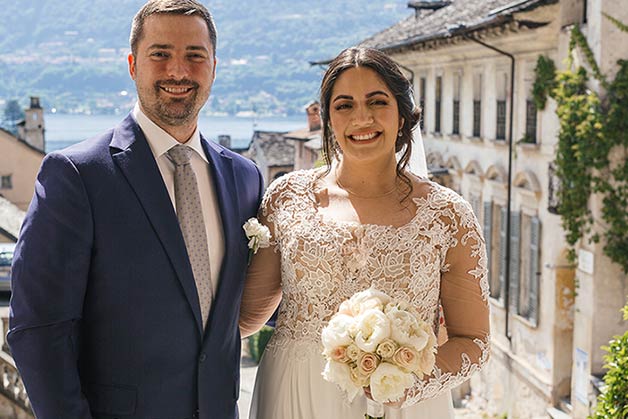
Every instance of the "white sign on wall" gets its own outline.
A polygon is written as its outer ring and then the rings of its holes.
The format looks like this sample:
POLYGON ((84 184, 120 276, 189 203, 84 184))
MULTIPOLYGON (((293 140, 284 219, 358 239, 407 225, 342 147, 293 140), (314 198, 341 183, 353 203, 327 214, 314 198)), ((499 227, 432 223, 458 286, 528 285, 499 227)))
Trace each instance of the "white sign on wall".
POLYGON ((579 348, 576 348, 575 355, 575 395, 578 401, 588 406, 588 396, 587 398, 589 380, 588 363, 588 353, 579 348))
POLYGON ((594 270, 594 256, 592 252, 583 249, 579 249, 578 254, 578 269, 584 272, 589 274, 593 274, 594 270))

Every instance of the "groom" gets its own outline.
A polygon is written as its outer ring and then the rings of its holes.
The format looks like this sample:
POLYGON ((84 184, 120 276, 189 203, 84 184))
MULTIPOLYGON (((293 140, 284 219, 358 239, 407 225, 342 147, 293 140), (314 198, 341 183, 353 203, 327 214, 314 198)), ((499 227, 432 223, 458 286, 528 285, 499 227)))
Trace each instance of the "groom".
POLYGON ((130 41, 129 72, 136 84, 139 103, 120 125, 100 136, 45 157, 36 184, 36 192, 23 225, 14 260, 9 343, 38 419, 140 419, 213 419, 236 418, 239 387, 240 338, 238 316, 248 251, 242 225, 255 214, 263 191, 262 176, 252 163, 200 136, 197 125, 198 113, 208 98, 215 74, 216 33, 212 17, 205 7, 194 0, 151 0, 134 16, 130 41))

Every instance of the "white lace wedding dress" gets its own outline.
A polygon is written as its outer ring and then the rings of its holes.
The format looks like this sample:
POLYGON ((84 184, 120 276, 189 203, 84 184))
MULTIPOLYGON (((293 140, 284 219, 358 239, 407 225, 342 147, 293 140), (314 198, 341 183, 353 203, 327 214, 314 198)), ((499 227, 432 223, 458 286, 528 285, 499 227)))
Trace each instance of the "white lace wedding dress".
MULTIPOLYGON (((487 261, 480 229, 469 205, 453 191, 430 182, 425 196, 412 198, 417 212, 408 224, 397 227, 328 220, 320 214, 314 192, 318 187, 317 170, 290 173, 274 182, 265 195, 262 211, 273 228, 275 245, 281 259, 281 290, 282 296, 275 332, 265 351, 258 370, 250 413, 250 419, 363 419, 366 411, 366 398, 361 394, 351 404, 335 385, 324 380, 321 374, 324 367, 320 337, 322 329, 344 300, 356 293, 372 286, 396 298, 412 302, 426 322, 437 325, 439 300, 443 307, 449 340, 437 350, 437 366, 432 376, 415 382, 402 409, 386 408, 386 419, 428 419, 453 418, 453 408, 449 389, 463 382, 484 365, 488 357, 488 285, 486 277, 487 261)), ((262 295, 268 279, 260 286, 264 272, 253 272, 248 280, 243 301, 243 317, 247 317, 246 307, 256 307, 255 295, 262 295)))

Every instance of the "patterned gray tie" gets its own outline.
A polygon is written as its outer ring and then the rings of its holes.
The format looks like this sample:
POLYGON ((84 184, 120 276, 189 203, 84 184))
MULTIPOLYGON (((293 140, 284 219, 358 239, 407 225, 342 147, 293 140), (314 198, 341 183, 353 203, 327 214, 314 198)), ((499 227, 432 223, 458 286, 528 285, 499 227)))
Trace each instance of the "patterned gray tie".
POLYGON ((205 328, 213 296, 207 238, 196 176, 190 162, 190 158, 193 151, 190 147, 183 145, 176 145, 169 150, 168 154, 175 166, 175 174, 174 178, 176 209, 177 215, 186 246, 193 272, 198 293, 203 324, 203 328, 205 328))

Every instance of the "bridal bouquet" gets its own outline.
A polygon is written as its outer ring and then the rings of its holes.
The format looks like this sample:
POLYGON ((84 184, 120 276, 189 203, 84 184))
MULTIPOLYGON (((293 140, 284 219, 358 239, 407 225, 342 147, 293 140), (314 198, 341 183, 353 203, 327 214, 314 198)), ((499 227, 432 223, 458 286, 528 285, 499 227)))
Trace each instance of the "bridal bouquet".
POLYGON ((350 402, 364 387, 370 387, 371 396, 376 403, 369 401, 366 418, 383 417, 383 403, 399 401, 414 383, 416 377, 420 378, 431 373, 435 364, 436 338, 431 326, 422 320, 414 309, 408 303, 394 300, 384 293, 371 288, 356 294, 341 304, 338 313, 334 315, 322 332, 323 354, 327 361, 323 374, 326 380, 334 383, 345 391, 350 402))

